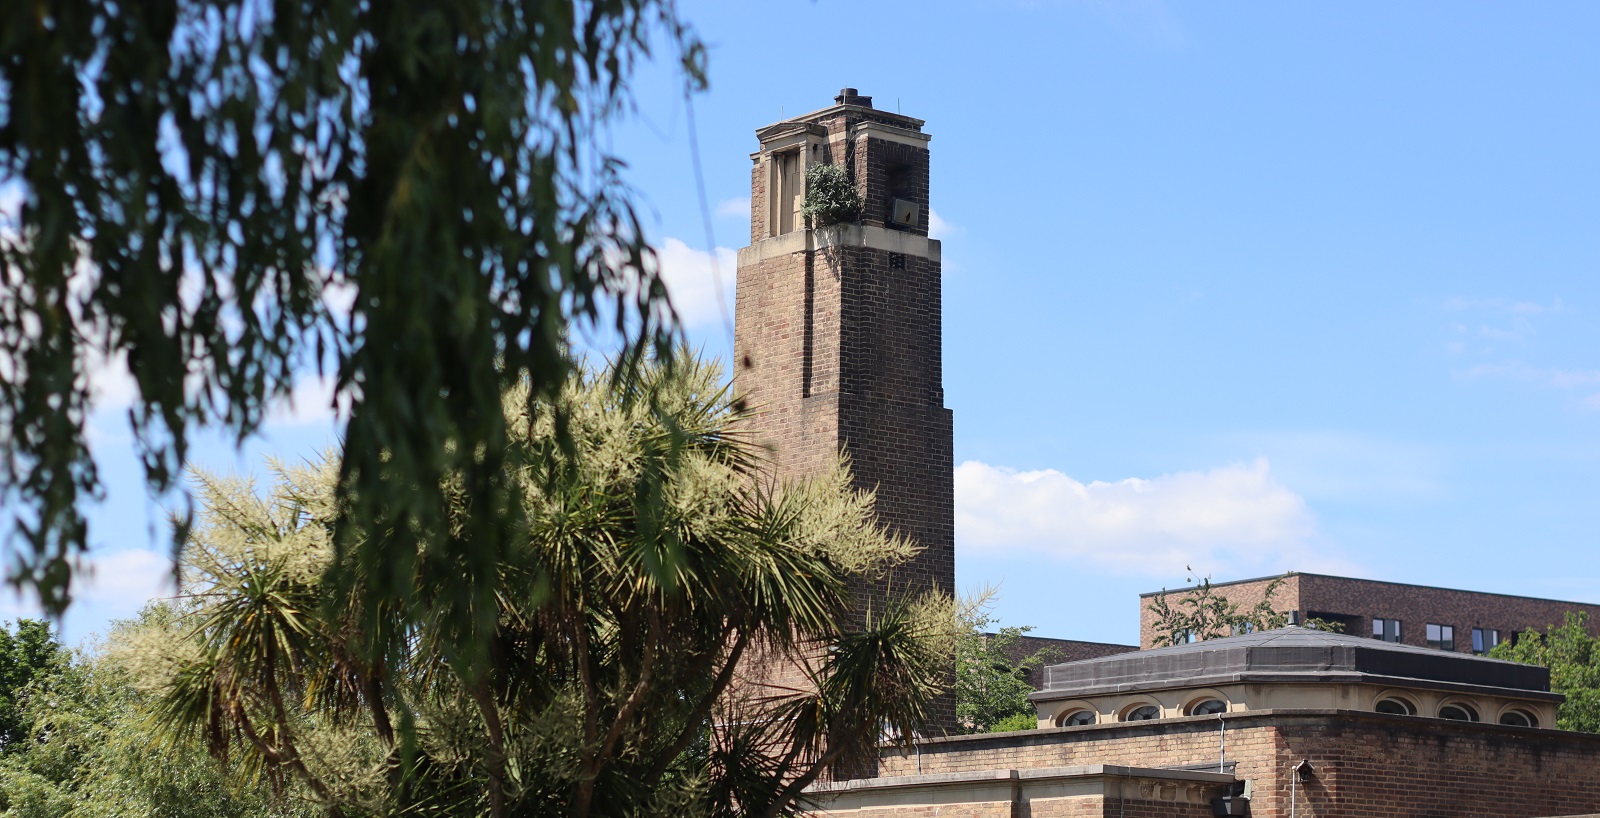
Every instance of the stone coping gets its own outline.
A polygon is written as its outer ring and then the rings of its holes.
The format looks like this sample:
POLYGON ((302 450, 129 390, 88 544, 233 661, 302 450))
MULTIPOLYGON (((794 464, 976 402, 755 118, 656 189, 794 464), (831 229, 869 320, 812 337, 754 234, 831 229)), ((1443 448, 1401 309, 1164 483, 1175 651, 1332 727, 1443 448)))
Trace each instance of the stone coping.
POLYGON ((909 255, 937 262, 942 258, 941 241, 916 233, 873 225, 842 224, 816 228, 801 228, 778 236, 761 239, 737 251, 737 266, 744 267, 767 259, 782 257, 796 253, 822 250, 833 247, 864 247, 909 255))
POLYGON ((1331 680, 1370 676, 1549 693, 1549 669, 1537 666, 1326 632, 1295 625, 1273 630, 1088 659, 1047 666, 1044 673, 1045 691, 1082 691, 1138 684, 1188 685, 1199 679, 1253 675, 1253 680, 1272 681, 1281 673, 1284 680, 1307 680, 1319 676, 1331 680))
POLYGON ((814 784, 806 789, 808 793, 826 794, 932 786, 959 786, 998 782, 1022 782, 1080 778, 1115 777, 1216 784, 1231 784, 1237 780, 1232 774, 1163 768, 1153 768, 1103 764, 1031 769, 1002 769, 860 779, 814 784))
POLYGON ((1251 672, 1247 671, 1178 678, 1171 678, 1067 688, 1048 688, 1031 693, 1029 699, 1036 702, 1081 698, 1098 695, 1209 687, 1233 684, 1360 684, 1392 688, 1414 688, 1495 696, 1504 698, 1556 702, 1565 700, 1565 695, 1547 691, 1473 684, 1460 682, 1354 672, 1326 671, 1289 672, 1251 672))
MULTIPOLYGON (((1536 737, 1543 741, 1570 741, 1600 744, 1600 734, 1540 727, 1526 727, 1381 713, 1372 711, 1316 708, 1300 709, 1267 709, 1230 712, 1221 717, 1230 730, 1250 728, 1253 722, 1278 722, 1328 720, 1381 722, 1387 726, 1406 725, 1422 728, 1451 728, 1463 730, 1500 732, 1504 734, 1536 737)), ((1002 742, 1046 743, 1075 736, 1093 737, 1100 741, 1115 733, 1156 734, 1176 731, 1214 731, 1219 718, 1213 715, 1153 720, 1064 727, 1050 727, 1007 732, 921 738, 914 745, 924 750, 963 749, 962 745, 1002 742)), ((915 752, 911 745, 885 743, 879 749, 915 752)))

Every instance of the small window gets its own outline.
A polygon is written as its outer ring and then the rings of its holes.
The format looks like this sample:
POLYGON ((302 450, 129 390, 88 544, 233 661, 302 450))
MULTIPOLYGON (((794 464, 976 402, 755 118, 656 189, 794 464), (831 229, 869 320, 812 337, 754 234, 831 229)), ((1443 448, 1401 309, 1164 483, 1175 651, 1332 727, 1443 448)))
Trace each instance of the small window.
POLYGON ((1472 628, 1472 649, 1475 654, 1484 655, 1500 643, 1500 633, 1497 629, 1483 628, 1472 628))
POLYGON ((1503 725, 1529 727, 1538 727, 1538 722, 1537 717, 1526 711, 1514 709, 1507 711, 1500 716, 1499 723, 1503 725))
POLYGON ((1455 651, 1454 641, 1453 626, 1429 623, 1426 627, 1426 633, 1428 646, 1434 648, 1445 651, 1455 651))
POLYGON ((1237 623, 1232 626, 1232 635, 1236 636, 1241 635, 1250 634, 1256 632, 1256 626, 1254 622, 1246 621, 1237 623))
POLYGON ((1216 715, 1226 712, 1227 708, 1227 704, 1221 700, 1215 699, 1205 699, 1191 705, 1187 714, 1193 716, 1216 715))
POLYGON ((1391 697, 1378 701, 1375 707, 1376 712, 1389 714, 1410 716, 1415 714, 1415 709, 1407 700, 1391 697))
POLYGON ((1441 707, 1438 712, 1438 718, 1449 720, 1454 720, 1474 722, 1479 721, 1478 713, 1470 706, 1460 703, 1451 703, 1441 707))
POLYGON ((1122 721, 1129 721, 1127 722, 1149 720, 1155 720, 1161 718, 1161 711, 1159 707, 1155 705, 1144 705, 1133 708, 1126 713, 1122 721))
POLYGON ((1088 710, 1081 709, 1072 712, 1060 719, 1059 724, 1062 726, 1081 726, 1095 724, 1097 720, 1095 712, 1088 710))
POLYGON ((1401 621, 1394 619, 1373 618, 1372 623, 1372 637, 1383 641, 1397 643, 1401 641, 1401 621))

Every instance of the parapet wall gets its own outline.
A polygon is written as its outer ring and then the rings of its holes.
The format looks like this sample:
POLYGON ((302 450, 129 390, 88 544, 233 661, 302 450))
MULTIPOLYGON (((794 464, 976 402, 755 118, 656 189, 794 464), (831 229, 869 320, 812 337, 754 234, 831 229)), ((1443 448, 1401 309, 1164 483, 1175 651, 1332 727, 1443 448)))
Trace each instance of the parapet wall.
POLYGON ((929 740, 910 750, 885 750, 880 765, 881 777, 978 773, 997 770, 1037 770, 1095 765, 1201 770, 1219 762, 1224 751, 1232 776, 1250 785, 1252 816, 1290 816, 1292 795, 1295 818, 1386 815, 1469 816, 1486 815, 1532 818, 1600 812, 1600 735, 1342 710, 1268 710, 1232 714, 1221 724, 1215 716, 1036 730, 929 740), (1304 781, 1292 780, 1292 766, 1307 760, 1311 771, 1304 781))

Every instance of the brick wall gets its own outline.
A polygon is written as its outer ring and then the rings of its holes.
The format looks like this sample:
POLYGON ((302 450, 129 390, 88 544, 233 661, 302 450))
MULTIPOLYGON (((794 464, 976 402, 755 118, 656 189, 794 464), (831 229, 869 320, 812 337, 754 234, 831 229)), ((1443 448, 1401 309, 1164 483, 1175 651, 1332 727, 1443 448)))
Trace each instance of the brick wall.
MULTIPOLYGON (((1259 818, 1289 815, 1292 796, 1296 818, 1386 815, 1445 816, 1501 815, 1528 818, 1590 813, 1600 809, 1600 735, 1348 711, 1257 711, 1228 717, 1225 747, 1236 778, 1252 782, 1251 812, 1259 818), (1291 781, 1291 766, 1302 760, 1309 760, 1314 774, 1307 782, 1291 781)), ((1221 736, 1214 716, 1160 721, 1061 728, 925 741, 917 751, 886 751, 879 767, 882 776, 942 773, 1007 768, 1024 769, 1092 764, 1156 767, 1216 763, 1221 736)))
MULTIPOLYGON (((747 425, 757 441, 768 448, 777 473, 796 478, 830 467, 841 451, 848 456, 857 486, 876 491, 878 519, 922 548, 918 555, 882 580, 856 588, 863 611, 892 592, 954 591, 953 452, 951 412, 943 406, 941 273, 936 244, 927 242, 926 253, 891 253, 829 227, 765 240, 767 163, 759 156, 752 176, 752 252, 741 254, 735 309, 735 386, 757 413, 747 425)), ((869 120, 908 129, 921 127, 918 120, 855 106, 836 106, 801 119, 827 130, 822 149, 809 160, 844 163, 864 193, 864 224, 881 226, 891 175, 898 181, 903 197, 915 197, 926 214, 928 150, 853 134, 855 125, 869 120)), ((940 704, 941 722, 954 724, 953 699, 940 704)), ((926 235, 925 224, 910 234, 926 235)))
MULTIPOLYGON (((1241 610, 1248 610, 1266 599, 1265 591, 1275 577, 1234 583, 1215 583, 1211 586, 1217 593, 1238 604, 1241 610)), ((1299 574, 1288 574, 1283 576, 1284 581, 1271 597, 1271 604, 1275 610, 1299 610, 1299 574)), ((1157 593, 1141 594, 1140 601, 1140 649, 1148 649, 1155 646, 1155 620, 1150 605, 1157 593)), ((1179 597, 1193 590, 1193 585, 1167 590, 1169 604, 1176 606, 1179 597)))
POLYGON ((1031 770, 1006 769, 833 783, 812 788, 813 814, 838 817, 869 814, 877 818, 917 818, 921 816, 994 816, 998 818, 1055 818, 1120 816, 1209 816, 1211 800, 1230 792, 1238 783, 1231 775, 1206 772, 1164 770, 1111 765, 1087 765, 1078 767, 1031 770))
MULTIPOLYGON (((1302 573, 1290 573, 1272 599, 1275 609, 1300 611, 1305 616, 1347 617, 1347 634, 1370 637, 1373 617, 1401 620, 1401 643, 1427 647, 1426 624, 1453 625, 1456 652, 1471 652, 1473 628, 1497 628, 1503 641, 1530 627, 1541 630, 1551 624, 1560 624, 1566 611, 1588 611, 1592 631, 1600 635, 1600 605, 1495 594, 1302 573)), ((1263 592, 1273 577, 1212 585, 1213 590, 1247 609, 1263 598, 1263 592)), ((1141 595, 1141 648, 1152 648, 1155 632, 1149 606, 1153 594, 1141 595)), ((1187 589, 1171 590, 1174 596, 1187 589)))

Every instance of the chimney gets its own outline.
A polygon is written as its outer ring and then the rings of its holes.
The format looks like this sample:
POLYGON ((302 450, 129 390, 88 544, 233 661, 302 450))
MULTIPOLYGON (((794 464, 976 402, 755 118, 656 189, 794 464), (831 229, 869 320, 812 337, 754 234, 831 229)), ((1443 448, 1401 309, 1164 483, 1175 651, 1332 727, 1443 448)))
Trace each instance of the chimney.
POLYGON ((868 108, 872 108, 872 97, 859 95, 857 88, 845 87, 841 91, 835 98, 835 103, 841 105, 854 105, 868 108))

